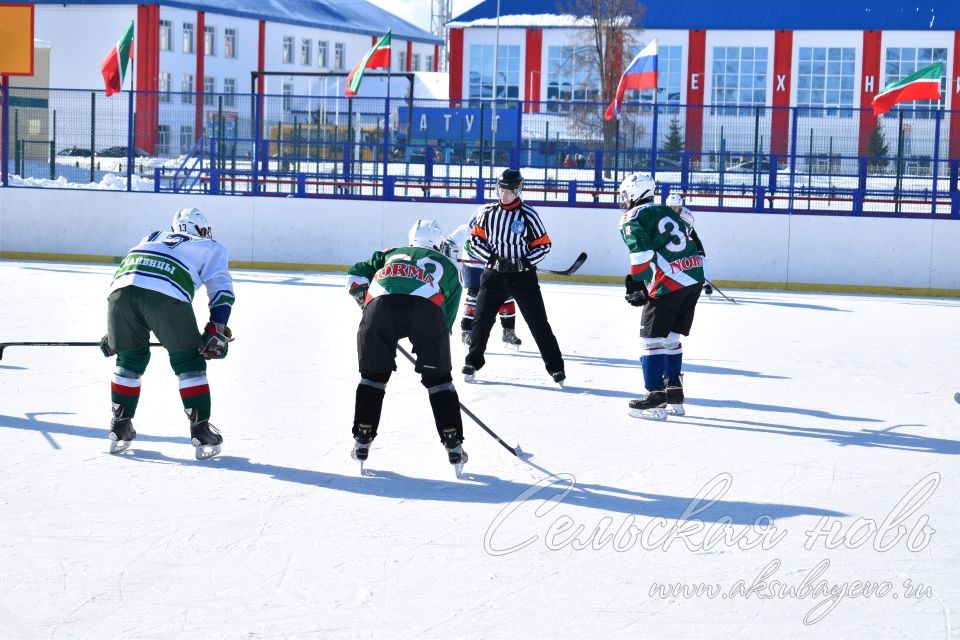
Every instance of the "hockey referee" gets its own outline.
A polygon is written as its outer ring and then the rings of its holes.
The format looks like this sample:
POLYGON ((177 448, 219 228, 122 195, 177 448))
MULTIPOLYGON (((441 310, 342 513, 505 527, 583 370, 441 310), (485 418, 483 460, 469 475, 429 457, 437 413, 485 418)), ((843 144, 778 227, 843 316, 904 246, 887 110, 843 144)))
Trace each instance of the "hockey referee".
POLYGON ((490 333, 500 307, 508 297, 513 297, 539 349, 547 371, 556 383, 562 386, 565 379, 564 364, 559 346, 548 320, 536 272, 536 264, 545 258, 551 249, 551 241, 536 211, 520 199, 523 182, 522 174, 517 170, 508 169, 503 171, 498 181, 499 201, 486 206, 481 210, 471 231, 470 241, 474 252, 486 262, 476 303, 475 320, 471 329, 470 346, 462 372, 467 382, 473 382, 476 371, 485 365, 484 355, 490 333))

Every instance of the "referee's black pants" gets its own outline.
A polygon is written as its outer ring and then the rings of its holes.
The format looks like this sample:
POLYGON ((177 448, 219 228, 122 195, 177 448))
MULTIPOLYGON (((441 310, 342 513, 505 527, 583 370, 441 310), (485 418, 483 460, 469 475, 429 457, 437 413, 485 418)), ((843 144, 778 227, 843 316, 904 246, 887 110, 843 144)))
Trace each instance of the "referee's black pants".
POLYGON ((480 290, 477 298, 475 320, 471 329, 471 338, 469 351, 464 362, 480 370, 485 364, 484 356, 490 332, 495 322, 499 308, 507 298, 513 297, 539 349, 547 371, 551 373, 565 370, 563 358, 556 338, 549 323, 535 269, 512 273, 503 273, 489 269, 485 269, 482 277, 480 290))

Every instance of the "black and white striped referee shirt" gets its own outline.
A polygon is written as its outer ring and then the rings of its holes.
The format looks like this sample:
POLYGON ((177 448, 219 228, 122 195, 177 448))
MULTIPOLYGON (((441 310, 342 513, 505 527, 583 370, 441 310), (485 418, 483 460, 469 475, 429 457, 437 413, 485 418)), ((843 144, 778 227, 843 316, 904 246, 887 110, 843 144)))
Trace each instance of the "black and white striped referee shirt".
POLYGON ((532 265, 544 259, 551 249, 551 241, 536 211, 530 206, 518 199, 509 205, 503 205, 498 202, 489 204, 481 210, 471 231, 470 241, 473 252, 487 262, 493 258, 508 259, 520 264, 524 258, 532 265))

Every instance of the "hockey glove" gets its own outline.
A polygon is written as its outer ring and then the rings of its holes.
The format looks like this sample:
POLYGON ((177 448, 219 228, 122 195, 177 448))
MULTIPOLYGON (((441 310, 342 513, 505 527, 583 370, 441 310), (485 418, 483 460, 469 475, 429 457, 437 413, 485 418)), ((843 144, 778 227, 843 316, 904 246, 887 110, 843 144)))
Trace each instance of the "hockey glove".
POLYGON ((635 281, 631 275, 625 276, 625 284, 627 292, 625 299, 630 305, 639 307, 644 305, 649 299, 649 293, 645 284, 641 281, 635 281))
POLYGON ((205 359, 222 359, 227 355, 228 347, 228 343, 234 339, 231 330, 225 325, 208 322, 205 327, 201 340, 202 340, 201 353, 205 359))
POLYGON ((355 285, 351 288, 350 293, 360 307, 364 306, 368 289, 368 285, 355 285))
POLYGON ((99 347, 105 357, 111 357, 117 354, 117 351, 112 348, 109 344, 108 339, 108 335, 104 335, 101 340, 99 347))

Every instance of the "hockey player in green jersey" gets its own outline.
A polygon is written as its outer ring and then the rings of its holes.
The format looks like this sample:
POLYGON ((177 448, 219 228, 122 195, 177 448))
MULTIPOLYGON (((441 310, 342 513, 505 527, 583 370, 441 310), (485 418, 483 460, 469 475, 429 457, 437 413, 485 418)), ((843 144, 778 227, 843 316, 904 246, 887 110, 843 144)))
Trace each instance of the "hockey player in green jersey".
POLYGON ((643 306, 640 331, 644 352, 640 358, 647 395, 630 401, 631 416, 664 421, 668 414, 683 415, 682 348, 680 337, 688 335, 693 321, 695 309, 704 281, 703 258, 691 236, 691 228, 681 215, 669 207, 654 204, 656 183, 650 175, 634 172, 622 182, 619 195, 621 211, 620 228, 621 235, 630 253, 630 274, 625 277, 626 299, 632 306, 643 306))
POLYGON ((409 232, 409 246, 378 251, 367 261, 357 263, 347 272, 349 292, 364 309, 357 336, 358 356, 361 380, 357 388, 353 429, 355 443, 351 456, 361 462, 367 459, 371 443, 376 436, 387 383, 396 366, 396 351, 399 338, 409 338, 416 356, 416 370, 428 392, 437 430, 448 453, 449 463, 460 466, 468 460, 462 446, 463 432, 458 395, 452 381, 450 339, 462 292, 457 266, 440 250, 445 238, 438 224, 431 220, 417 220, 409 232))

